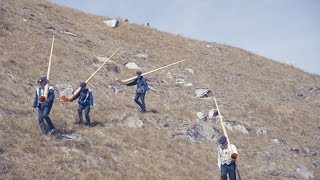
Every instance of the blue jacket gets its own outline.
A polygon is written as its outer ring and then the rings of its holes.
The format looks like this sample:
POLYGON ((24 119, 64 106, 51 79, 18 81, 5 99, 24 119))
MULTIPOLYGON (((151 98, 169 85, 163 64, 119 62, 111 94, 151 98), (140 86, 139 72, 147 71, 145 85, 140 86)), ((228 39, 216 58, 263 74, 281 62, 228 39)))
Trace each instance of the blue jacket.
POLYGON ((137 88, 136 93, 139 94, 145 94, 149 89, 148 85, 145 78, 142 76, 139 77, 141 78, 137 78, 132 82, 127 84, 127 86, 130 86, 137 85, 137 88))
POLYGON ((75 99, 79 98, 78 100, 78 104, 84 106, 93 105, 93 96, 91 91, 87 88, 82 90, 81 90, 79 94, 75 96, 75 99))
POLYGON ((55 96, 54 92, 54 88, 51 86, 49 86, 48 98, 48 102, 44 102, 40 103, 38 100, 38 99, 41 95, 42 97, 44 93, 44 87, 40 86, 37 89, 33 105, 33 108, 39 108, 41 109, 46 108, 50 108, 51 110, 54 100, 55 96))

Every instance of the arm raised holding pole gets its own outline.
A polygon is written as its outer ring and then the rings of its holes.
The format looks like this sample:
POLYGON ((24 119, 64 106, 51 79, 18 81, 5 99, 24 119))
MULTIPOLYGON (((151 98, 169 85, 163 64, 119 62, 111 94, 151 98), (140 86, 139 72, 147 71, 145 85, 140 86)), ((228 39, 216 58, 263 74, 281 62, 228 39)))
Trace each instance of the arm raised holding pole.
MULTIPOLYGON (((141 76, 147 75, 149 74, 157 71, 171 66, 177 64, 181 62, 186 61, 186 59, 184 59, 179 61, 178 61, 174 63, 172 63, 168 65, 152 70, 145 73, 141 74, 141 76)), ((123 80, 122 80, 119 78, 114 79, 119 83, 121 84, 125 84, 136 79, 138 76, 136 76, 123 80)))
MULTIPOLYGON (((62 96, 60 100, 63 102, 66 102, 71 101, 71 103, 80 92, 81 90, 80 86, 68 99, 66 96, 62 96)), ((111 58, 118 52, 120 48, 119 48, 103 63, 86 81, 84 82, 87 83, 88 83, 97 72, 109 61, 110 61, 111 58)))

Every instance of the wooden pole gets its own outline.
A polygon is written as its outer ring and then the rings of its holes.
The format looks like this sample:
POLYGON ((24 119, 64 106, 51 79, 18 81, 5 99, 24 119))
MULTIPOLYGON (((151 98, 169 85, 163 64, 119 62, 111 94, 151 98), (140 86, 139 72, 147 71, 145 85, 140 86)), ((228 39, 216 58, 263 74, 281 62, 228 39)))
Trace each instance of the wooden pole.
MULTIPOLYGON (((92 79, 92 78, 106 63, 118 52, 120 48, 119 48, 103 63, 86 81, 84 82, 87 83, 92 79)), ((65 96, 63 96, 59 99, 63 102, 68 101, 73 101, 76 95, 80 93, 81 89, 81 87, 80 87, 68 98, 65 96)))
MULTIPOLYGON (((168 67, 179 63, 187 60, 185 59, 179 61, 178 62, 172 63, 168 65, 155 69, 142 74, 142 76, 147 75, 149 74, 157 71, 168 67)), ((137 78, 139 76, 134 76, 134 77, 120 81, 123 83, 126 83, 133 80, 137 78)), ((116 80, 119 81, 119 79, 116 80)))
POLYGON ((49 84, 50 76, 51 66, 52 58, 53 50, 54 40, 54 36, 53 34, 52 43, 49 59, 49 62, 47 74, 47 84, 45 86, 44 91, 44 95, 40 97, 39 96, 39 101, 41 102, 45 102, 43 101, 47 100, 49 91, 49 84))
POLYGON ((231 154, 230 143, 230 142, 226 131, 224 123, 222 119, 222 115, 220 114, 220 110, 218 106, 216 98, 214 96, 215 103, 217 108, 218 114, 220 120, 220 124, 221 123, 224 135, 227 139, 228 145, 228 149, 231 154))
MULTIPOLYGON (((224 123, 222 119, 223 118, 221 114, 220 115, 220 110, 218 105, 217 102, 216 98, 214 96, 215 103, 217 108, 218 114, 220 120, 220 124, 221 123, 224 135, 227 139, 228 144, 228 148, 230 157, 232 157, 232 151, 230 147, 231 143, 230 145, 230 141, 226 131, 224 123)), ((241 179, 240 173, 237 166, 236 170, 238 174, 238 179, 241 180, 241 179)), ((237 159, 238 157, 238 153, 236 158, 237 159)))

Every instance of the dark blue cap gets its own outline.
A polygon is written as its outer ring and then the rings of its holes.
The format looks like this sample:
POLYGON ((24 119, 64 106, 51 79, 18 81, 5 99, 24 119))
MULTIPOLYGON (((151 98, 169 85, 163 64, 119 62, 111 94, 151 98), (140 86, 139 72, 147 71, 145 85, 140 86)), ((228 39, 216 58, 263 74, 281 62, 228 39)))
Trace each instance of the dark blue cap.
POLYGON ((227 142, 227 138, 225 136, 221 136, 223 137, 220 137, 219 142, 221 144, 225 144, 227 142))
POLYGON ((86 87, 86 83, 85 82, 81 82, 80 85, 80 87, 86 87))
POLYGON ((47 81, 47 77, 41 77, 41 78, 37 80, 38 85, 39 84, 45 81, 47 81))

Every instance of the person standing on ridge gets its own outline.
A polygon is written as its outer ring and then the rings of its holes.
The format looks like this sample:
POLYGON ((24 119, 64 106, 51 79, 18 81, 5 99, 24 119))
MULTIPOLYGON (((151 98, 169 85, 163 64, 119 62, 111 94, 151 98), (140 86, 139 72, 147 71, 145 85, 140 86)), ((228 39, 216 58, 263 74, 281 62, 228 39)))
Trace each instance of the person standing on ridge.
POLYGON ((130 86, 137 85, 137 87, 135 95, 134 100, 140 107, 140 111, 144 113, 146 113, 147 112, 145 102, 145 96, 149 89, 146 79, 142 76, 142 72, 141 71, 137 71, 136 73, 137 77, 135 80, 129 83, 124 83, 121 79, 117 79, 118 82, 125 85, 130 86), (140 98, 140 102, 139 100, 140 98))
POLYGON ((228 142, 226 137, 224 136, 222 136, 219 140, 218 155, 218 166, 220 170, 221 174, 221 179, 223 180, 227 180, 227 175, 229 175, 229 179, 232 180, 236 180, 236 165, 235 161, 236 161, 238 157, 238 153, 235 145, 231 144, 229 145, 230 147, 228 148, 228 142))
POLYGON ((81 90, 80 93, 77 94, 74 99, 80 98, 78 100, 78 110, 79 120, 77 123, 79 124, 83 124, 83 118, 82 111, 85 110, 85 115, 86 121, 83 125, 90 126, 90 119, 89 114, 91 107, 92 109, 93 103, 93 97, 92 93, 90 89, 86 88, 86 84, 85 82, 81 82, 80 85, 81 90))
POLYGON ((44 102, 40 102, 39 99, 39 97, 44 96, 45 87, 48 82, 48 81, 47 77, 41 77, 38 81, 37 79, 37 83, 39 86, 37 89, 33 105, 33 110, 35 113, 37 107, 38 109, 38 119, 40 128, 44 134, 47 134, 48 132, 53 133, 55 128, 49 116, 49 114, 53 105, 54 99, 55 98, 54 89, 52 86, 49 86, 48 97, 44 102), (44 121, 44 120, 46 120, 47 126, 44 121))

